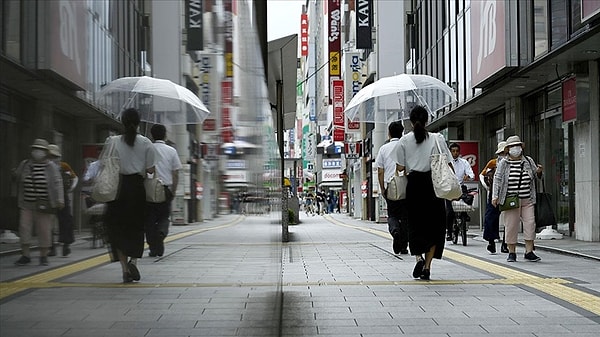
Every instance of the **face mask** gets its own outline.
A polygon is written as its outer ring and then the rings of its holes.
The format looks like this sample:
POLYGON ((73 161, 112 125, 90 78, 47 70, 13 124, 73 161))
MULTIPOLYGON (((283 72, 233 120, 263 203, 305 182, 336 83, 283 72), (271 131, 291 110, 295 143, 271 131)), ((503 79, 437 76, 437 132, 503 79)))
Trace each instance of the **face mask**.
POLYGON ((40 150, 36 149, 31 151, 31 155, 33 159, 39 161, 45 158, 46 156, 46 154, 44 150, 40 150))
POLYGON ((509 154, 513 157, 519 157, 522 153, 522 147, 520 146, 514 146, 509 149, 509 154))

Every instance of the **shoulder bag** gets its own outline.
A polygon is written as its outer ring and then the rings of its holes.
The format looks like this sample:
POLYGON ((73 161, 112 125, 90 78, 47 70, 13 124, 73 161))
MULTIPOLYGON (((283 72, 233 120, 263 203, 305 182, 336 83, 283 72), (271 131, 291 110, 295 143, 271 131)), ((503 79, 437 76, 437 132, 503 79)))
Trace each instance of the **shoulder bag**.
MULTIPOLYGON (((512 209, 519 208, 520 206, 520 202, 518 194, 510 194, 505 197, 504 203, 499 205, 499 207, 500 211, 504 211, 512 209)), ((522 179, 523 169, 523 161, 521 164, 521 172, 518 183, 517 190, 519 190, 522 179)))
POLYGON ((550 193, 545 192, 545 183, 542 177, 541 189, 542 190, 536 193, 535 216, 536 227, 539 228, 539 227, 552 226, 557 224, 553 209, 551 200, 552 196, 550 193))
POLYGON ((450 167, 448 159, 444 151, 443 153, 436 133, 432 135, 435 139, 438 154, 431 154, 431 173, 434 190, 437 197, 449 200, 453 200, 457 199, 463 194, 457 178, 455 174, 450 167))
POLYGON ((401 200, 406 199, 407 176, 406 176, 407 168, 400 174, 396 170, 394 175, 388 183, 386 193, 386 198, 393 201, 401 200))
POLYGON ((163 185, 162 181, 158 178, 156 172, 152 178, 147 178, 144 180, 144 184, 146 195, 146 201, 152 203, 162 203, 166 201, 166 195, 165 190, 167 187, 163 185))
POLYGON ((101 203, 114 201, 116 199, 118 191, 120 178, 120 163, 117 151, 116 150, 116 142, 118 137, 111 137, 108 144, 103 149, 99 157, 100 165, 98 174, 95 178, 92 188, 92 193, 91 197, 97 202, 101 202, 101 203))

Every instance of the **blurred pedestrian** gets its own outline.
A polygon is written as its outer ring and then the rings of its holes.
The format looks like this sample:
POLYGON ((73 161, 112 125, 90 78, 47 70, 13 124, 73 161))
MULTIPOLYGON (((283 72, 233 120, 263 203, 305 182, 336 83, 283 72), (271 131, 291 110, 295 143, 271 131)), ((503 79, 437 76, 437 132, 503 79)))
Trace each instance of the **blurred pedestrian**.
POLYGON ((56 211, 63 208, 65 204, 63 184, 59 166, 48 159, 48 142, 44 139, 36 139, 31 146, 31 158, 22 161, 14 172, 18 187, 18 206, 20 210, 19 232, 22 255, 15 263, 18 267, 31 263, 30 248, 33 226, 37 235, 40 254, 40 265, 48 266, 48 252, 52 244, 52 226, 55 220, 56 211))
POLYGON ((156 166, 155 173, 165 187, 165 192, 167 196, 165 201, 161 203, 152 203, 148 202, 148 213, 145 228, 146 241, 149 247, 149 257, 163 256, 165 248, 164 245, 164 240, 168 234, 169 224, 169 219, 171 211, 171 203, 175 195, 179 179, 179 171, 182 167, 178 154, 175 148, 165 143, 166 137, 166 129, 164 125, 156 124, 151 127, 151 134, 154 141, 153 145, 156 151, 156 166))
MULTIPOLYGON (((62 155, 61 150, 58 145, 51 144, 48 146, 49 154, 49 159, 59 166, 63 182, 64 200, 65 206, 57 212, 58 229, 59 233, 58 242, 63 244, 62 251, 62 256, 65 257, 71 253, 70 245, 74 242, 74 230, 73 217, 71 212, 70 199, 69 195, 74 190, 78 183, 78 176, 67 162, 62 161, 62 155)), ((56 255, 54 242, 52 242, 52 246, 49 255, 52 256, 56 255)))
POLYGON ((403 125, 401 121, 394 121, 388 125, 388 142, 382 145, 379 150, 375 162, 377 169, 379 186, 387 205, 387 217, 388 229, 393 239, 393 250, 395 254, 408 254, 408 227, 406 215, 406 200, 390 200, 387 196, 387 187, 388 183, 397 172, 397 152, 396 147, 403 133, 404 129, 403 125))
POLYGON ((122 268, 123 282, 127 283, 140 280, 141 276, 137 267, 137 259, 142 257, 144 248, 144 226, 146 219, 146 201, 144 183, 146 173, 154 174, 155 170, 155 150, 150 140, 137 132, 140 121, 140 115, 137 109, 129 108, 122 113, 121 120, 125 132, 120 136, 108 138, 105 148, 114 142, 116 153, 119 159, 120 167, 120 178, 119 189, 115 200, 107 203, 105 218, 107 232, 113 261, 119 260, 122 268))
MULTIPOLYGON (((445 221, 445 200, 437 197, 434 191, 431 173, 431 155, 438 152, 436 141, 442 144, 446 144, 443 135, 436 133, 429 133, 426 128, 429 116, 428 110, 421 106, 416 106, 411 111, 410 118, 413 128, 411 132, 403 136, 396 147, 398 155, 398 170, 401 171, 409 167, 406 195, 408 213, 409 245, 411 255, 416 256, 416 262, 413 272, 413 277, 429 281, 432 258, 441 259, 445 242, 444 238, 446 230, 445 221)), ((448 146, 440 146, 448 158, 451 156, 448 146)))
POLYGON ((480 181, 487 192, 486 201, 487 199, 484 223, 483 237, 488 243, 487 249, 490 254, 496 254, 496 247, 495 240, 499 239, 499 221, 500 213, 499 209, 492 204, 492 200, 493 178, 497 167, 497 163, 504 159, 506 142, 502 141, 497 144, 497 149, 495 153, 498 157, 490 159, 480 174, 480 181))
POLYGON ((519 229, 522 222, 525 244, 524 260, 535 262, 542 260, 534 252, 535 227, 536 229, 534 206, 536 202, 536 189, 535 182, 536 176, 541 178, 543 171, 542 165, 536 164, 531 157, 523 155, 524 145, 518 136, 514 135, 507 138, 506 145, 508 156, 503 160, 499 162, 494 176, 492 202, 493 207, 504 204, 508 196, 518 196, 517 208, 503 210, 505 224, 506 240, 509 252, 507 262, 517 262, 516 247, 519 229))

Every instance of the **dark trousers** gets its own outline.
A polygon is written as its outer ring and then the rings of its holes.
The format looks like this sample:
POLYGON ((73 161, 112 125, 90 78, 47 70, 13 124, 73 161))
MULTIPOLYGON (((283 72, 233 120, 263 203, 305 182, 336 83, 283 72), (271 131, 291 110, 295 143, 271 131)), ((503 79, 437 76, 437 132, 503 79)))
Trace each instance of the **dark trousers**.
POLYGON ((386 198, 388 215, 387 220, 389 233, 393 236, 396 231, 399 235, 400 250, 407 250, 409 238, 408 223, 406 203, 406 200, 400 200, 396 201, 390 200, 386 198))
POLYGON ((144 229, 147 243, 149 246, 150 254, 161 256, 164 254, 164 239, 168 236, 169 222, 169 217, 171 209, 171 201, 160 203, 147 203, 147 220, 144 229))
POLYGON ((65 207, 57 211, 57 216, 59 231, 59 235, 58 242, 65 244, 70 244, 74 242, 74 234, 73 217, 71 214, 70 201, 66 192, 64 198, 65 203, 65 207))
POLYGON ((499 219, 500 213, 499 208, 493 206, 491 202, 491 192, 489 197, 487 203, 485 214, 484 223, 483 237, 486 241, 490 242, 494 240, 499 239, 499 219))

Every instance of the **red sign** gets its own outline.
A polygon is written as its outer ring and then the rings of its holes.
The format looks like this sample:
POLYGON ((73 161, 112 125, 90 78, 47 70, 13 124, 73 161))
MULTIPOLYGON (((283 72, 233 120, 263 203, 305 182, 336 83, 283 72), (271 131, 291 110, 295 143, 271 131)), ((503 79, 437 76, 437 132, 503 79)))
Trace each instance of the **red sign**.
POLYGON ((460 153, 461 157, 469 162, 473 171, 474 175, 474 180, 477 181, 479 180, 479 163, 480 159, 479 154, 479 142, 475 141, 456 140, 452 140, 448 143, 455 143, 459 144, 460 148, 460 153))
POLYGON ((203 131, 215 131, 216 129, 216 120, 214 119, 205 119, 203 123, 203 131))
POLYGON ((344 127, 344 84, 343 80, 332 80, 333 92, 333 125, 336 126, 344 127))
POLYGON ((302 14, 301 15, 301 28, 300 33, 301 52, 301 56, 307 56, 308 54, 308 31, 309 27, 308 22, 308 15, 304 13, 302 14))
POLYGON ((577 115, 577 109, 576 86, 576 78, 573 77, 564 81, 562 84, 562 104, 563 122, 568 122, 576 119, 577 115))
POLYGON ((221 137, 223 142, 233 142, 234 137, 232 129, 232 124, 230 118, 230 106, 233 100, 233 82, 230 80, 224 80, 221 85, 222 95, 222 103, 223 103, 221 111, 221 137))
POLYGON ((345 130, 342 128, 335 128, 333 131, 333 138, 334 142, 339 141, 344 141, 345 137, 345 130))
POLYGON ((354 122, 347 118, 347 125, 346 123, 347 130, 360 130, 360 122, 354 122))
POLYGON ((345 146, 345 151, 344 151, 346 159, 356 159, 360 157, 361 155, 361 143, 359 142, 349 142, 344 144, 345 146))

